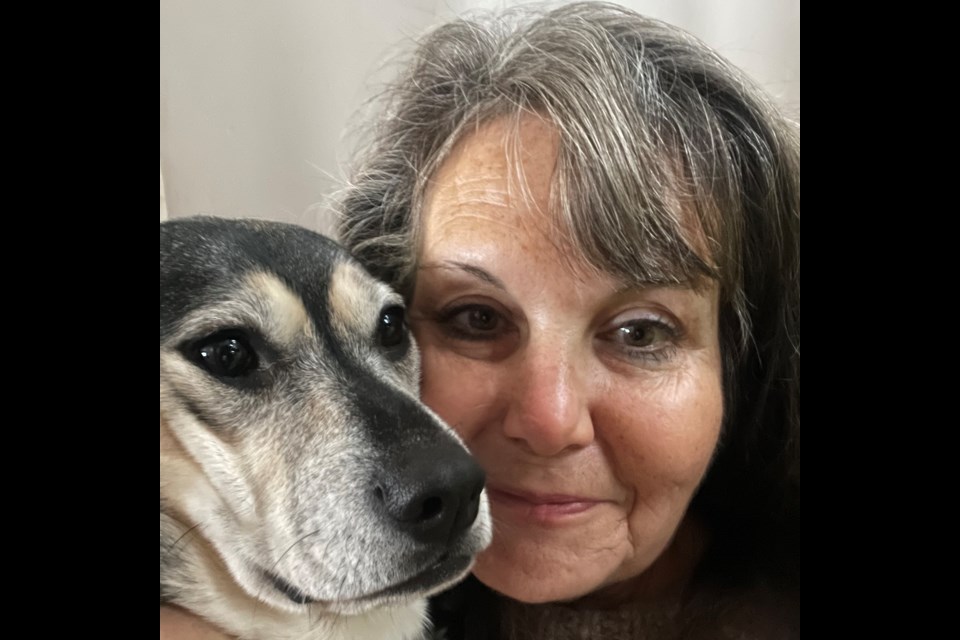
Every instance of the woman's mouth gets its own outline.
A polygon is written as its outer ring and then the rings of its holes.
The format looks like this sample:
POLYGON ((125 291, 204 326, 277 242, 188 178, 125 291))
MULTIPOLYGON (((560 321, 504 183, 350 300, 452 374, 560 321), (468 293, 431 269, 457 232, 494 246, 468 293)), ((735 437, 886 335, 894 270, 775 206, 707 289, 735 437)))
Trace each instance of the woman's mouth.
POLYGON ((517 517, 543 524, 559 523, 572 517, 585 512, 606 501, 586 497, 563 494, 551 494, 531 492, 510 488, 488 486, 486 490, 495 516, 517 517))

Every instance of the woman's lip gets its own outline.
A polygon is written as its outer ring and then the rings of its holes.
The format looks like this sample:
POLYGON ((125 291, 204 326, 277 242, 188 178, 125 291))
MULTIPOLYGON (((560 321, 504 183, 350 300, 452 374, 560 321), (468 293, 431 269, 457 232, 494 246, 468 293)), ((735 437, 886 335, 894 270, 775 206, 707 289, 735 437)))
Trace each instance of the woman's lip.
POLYGON ((488 493, 495 493, 510 498, 520 500, 534 504, 557 504, 591 502, 601 502, 599 500, 578 496, 563 494, 548 494, 531 492, 510 488, 491 486, 487 486, 488 493))
POLYGON ((501 507, 511 512, 539 521, 545 522, 584 512, 605 501, 587 497, 564 494, 552 494, 531 492, 510 488, 504 488, 487 486, 487 495, 495 507, 501 507))

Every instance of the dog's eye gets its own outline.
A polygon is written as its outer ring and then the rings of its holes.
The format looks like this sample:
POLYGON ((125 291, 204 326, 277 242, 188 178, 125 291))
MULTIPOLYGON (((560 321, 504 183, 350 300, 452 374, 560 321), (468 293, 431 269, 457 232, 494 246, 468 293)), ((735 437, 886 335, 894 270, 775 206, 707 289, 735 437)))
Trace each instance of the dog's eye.
POLYGON ((377 337, 380 345, 385 348, 395 350, 398 348, 404 349, 408 339, 408 331, 405 320, 404 313, 404 309, 400 306, 390 306, 383 309, 380 313, 380 318, 377 331, 377 337))
POLYGON ((196 356, 199 363, 211 373, 220 377, 239 377, 248 374, 258 366, 258 358, 247 337, 239 332, 231 331, 216 333, 204 339, 196 345, 196 356))

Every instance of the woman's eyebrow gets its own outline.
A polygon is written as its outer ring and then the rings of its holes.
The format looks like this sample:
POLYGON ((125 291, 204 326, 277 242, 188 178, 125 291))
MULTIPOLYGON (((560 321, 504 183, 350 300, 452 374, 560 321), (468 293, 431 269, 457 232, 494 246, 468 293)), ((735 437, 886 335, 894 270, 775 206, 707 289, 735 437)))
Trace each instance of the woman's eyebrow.
POLYGON ((440 269, 453 270, 465 273, 475 278, 502 290, 506 291, 507 289, 504 283, 497 277, 482 268, 469 264, 456 261, 445 261, 438 263, 422 263, 418 269, 425 270, 440 269))

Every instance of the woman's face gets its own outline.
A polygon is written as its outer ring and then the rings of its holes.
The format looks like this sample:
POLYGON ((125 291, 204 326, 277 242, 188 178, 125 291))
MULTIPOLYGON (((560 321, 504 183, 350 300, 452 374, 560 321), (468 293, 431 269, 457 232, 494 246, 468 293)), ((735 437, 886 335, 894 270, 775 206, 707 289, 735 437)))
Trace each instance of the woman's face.
POLYGON ((683 550, 676 532, 715 449, 722 419, 721 364, 718 337, 718 305, 716 288, 634 287, 576 263, 569 245, 550 228, 549 190, 557 153, 557 137, 552 126, 531 116, 521 121, 515 145, 505 144, 506 122, 496 120, 464 138, 434 176, 424 204, 422 246, 410 318, 423 355, 423 395, 426 402, 458 431, 486 471, 495 530, 493 545, 479 557, 474 573, 487 585, 520 601, 538 602, 573 598, 642 574, 660 557, 657 574, 681 571, 683 550))

